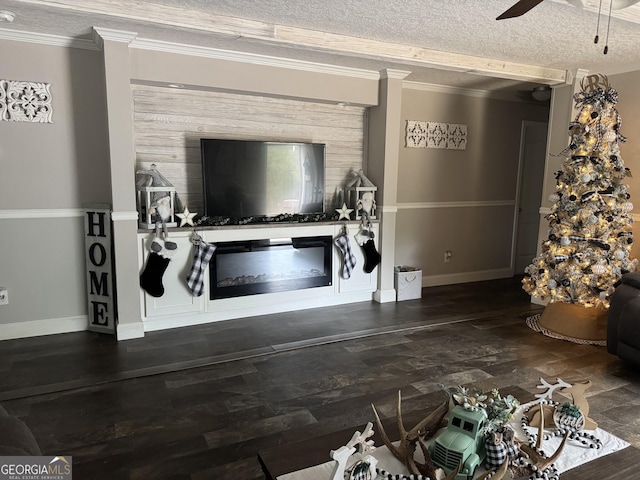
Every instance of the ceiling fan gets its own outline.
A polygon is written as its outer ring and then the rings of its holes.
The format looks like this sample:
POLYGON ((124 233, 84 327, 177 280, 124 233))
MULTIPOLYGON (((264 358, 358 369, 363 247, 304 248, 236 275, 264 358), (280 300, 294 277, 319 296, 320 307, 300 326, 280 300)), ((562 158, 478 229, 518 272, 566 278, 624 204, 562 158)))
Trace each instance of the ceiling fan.
MULTIPOLYGON (((520 0, 496 18, 498 20, 512 18, 520 16, 528 12, 542 2, 544 0, 520 0)), ((610 8, 614 10, 626 8, 639 2, 640 0, 610 0, 610 8)), ((564 0, 568 3, 581 8, 585 6, 587 0, 564 0)))

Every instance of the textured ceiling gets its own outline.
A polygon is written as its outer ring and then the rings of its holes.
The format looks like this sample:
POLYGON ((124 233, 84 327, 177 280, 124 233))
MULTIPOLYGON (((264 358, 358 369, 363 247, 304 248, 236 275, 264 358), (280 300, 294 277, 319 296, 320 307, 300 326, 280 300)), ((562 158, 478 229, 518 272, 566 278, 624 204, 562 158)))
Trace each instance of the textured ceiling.
POLYGON ((412 72, 408 80, 486 90, 530 89, 536 82, 553 84, 555 80, 541 81, 531 74, 531 67, 573 71, 579 69, 608 74, 640 69, 640 4, 613 12, 609 30, 609 54, 603 54, 607 29, 609 0, 603 0, 603 16, 598 16, 599 0, 585 0, 586 8, 578 8, 563 0, 546 0, 522 17, 498 21, 494 19, 517 0, 279 0, 37 0, 0 0, 0 10, 10 10, 18 15, 13 23, 0 24, 0 38, 9 31, 35 32, 79 38, 91 38, 91 26, 137 32, 139 38, 158 40, 378 71, 385 68, 400 69, 412 72), (500 73, 501 69, 507 72, 519 72, 520 65, 528 67, 520 77, 500 73), (326 40, 318 40, 320 31, 337 34, 326 40), (599 18, 600 44, 593 42, 599 18))

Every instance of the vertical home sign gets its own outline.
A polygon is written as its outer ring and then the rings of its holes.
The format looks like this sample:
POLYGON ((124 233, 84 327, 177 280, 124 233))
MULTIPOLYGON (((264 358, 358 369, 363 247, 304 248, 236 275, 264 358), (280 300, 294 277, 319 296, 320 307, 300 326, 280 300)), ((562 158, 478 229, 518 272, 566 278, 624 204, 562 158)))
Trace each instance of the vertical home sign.
POLYGON ((111 213, 109 204, 86 205, 84 218, 85 228, 85 249, 87 278, 88 310, 88 330, 104 333, 115 334, 115 321, 116 315, 114 297, 112 265, 111 213))

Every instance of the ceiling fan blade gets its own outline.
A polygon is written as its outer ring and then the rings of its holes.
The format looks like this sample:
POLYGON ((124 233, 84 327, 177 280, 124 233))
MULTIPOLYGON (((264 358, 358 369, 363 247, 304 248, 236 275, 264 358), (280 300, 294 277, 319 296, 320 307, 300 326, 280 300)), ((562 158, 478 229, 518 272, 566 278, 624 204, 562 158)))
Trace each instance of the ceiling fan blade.
POLYGON ((526 13, 543 1, 544 0, 520 0, 511 7, 495 19, 499 20, 517 17, 522 15, 526 13))

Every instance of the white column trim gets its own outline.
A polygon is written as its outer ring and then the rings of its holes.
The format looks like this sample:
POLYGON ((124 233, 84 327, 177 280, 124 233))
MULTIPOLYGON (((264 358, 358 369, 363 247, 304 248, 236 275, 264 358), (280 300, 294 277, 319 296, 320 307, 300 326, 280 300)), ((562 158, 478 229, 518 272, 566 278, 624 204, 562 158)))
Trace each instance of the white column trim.
POLYGON ((385 290, 381 290, 377 289, 373 294, 373 299, 378 303, 384 303, 395 302, 397 298, 397 294, 395 289, 385 290))
POLYGON ((396 206, 387 206, 381 205, 383 206, 378 206, 377 209, 378 210, 383 213, 397 213, 398 211, 398 207, 396 206))
POLYGON ((128 323, 118 323, 116 327, 117 335, 117 340, 119 341, 139 338, 143 338, 145 334, 143 322, 139 321, 140 322, 128 323))
POLYGON ((111 214, 111 219, 114 221, 122 221, 133 220, 137 221, 139 217, 138 216, 138 212, 136 211, 117 211, 119 212, 112 211, 111 214))

